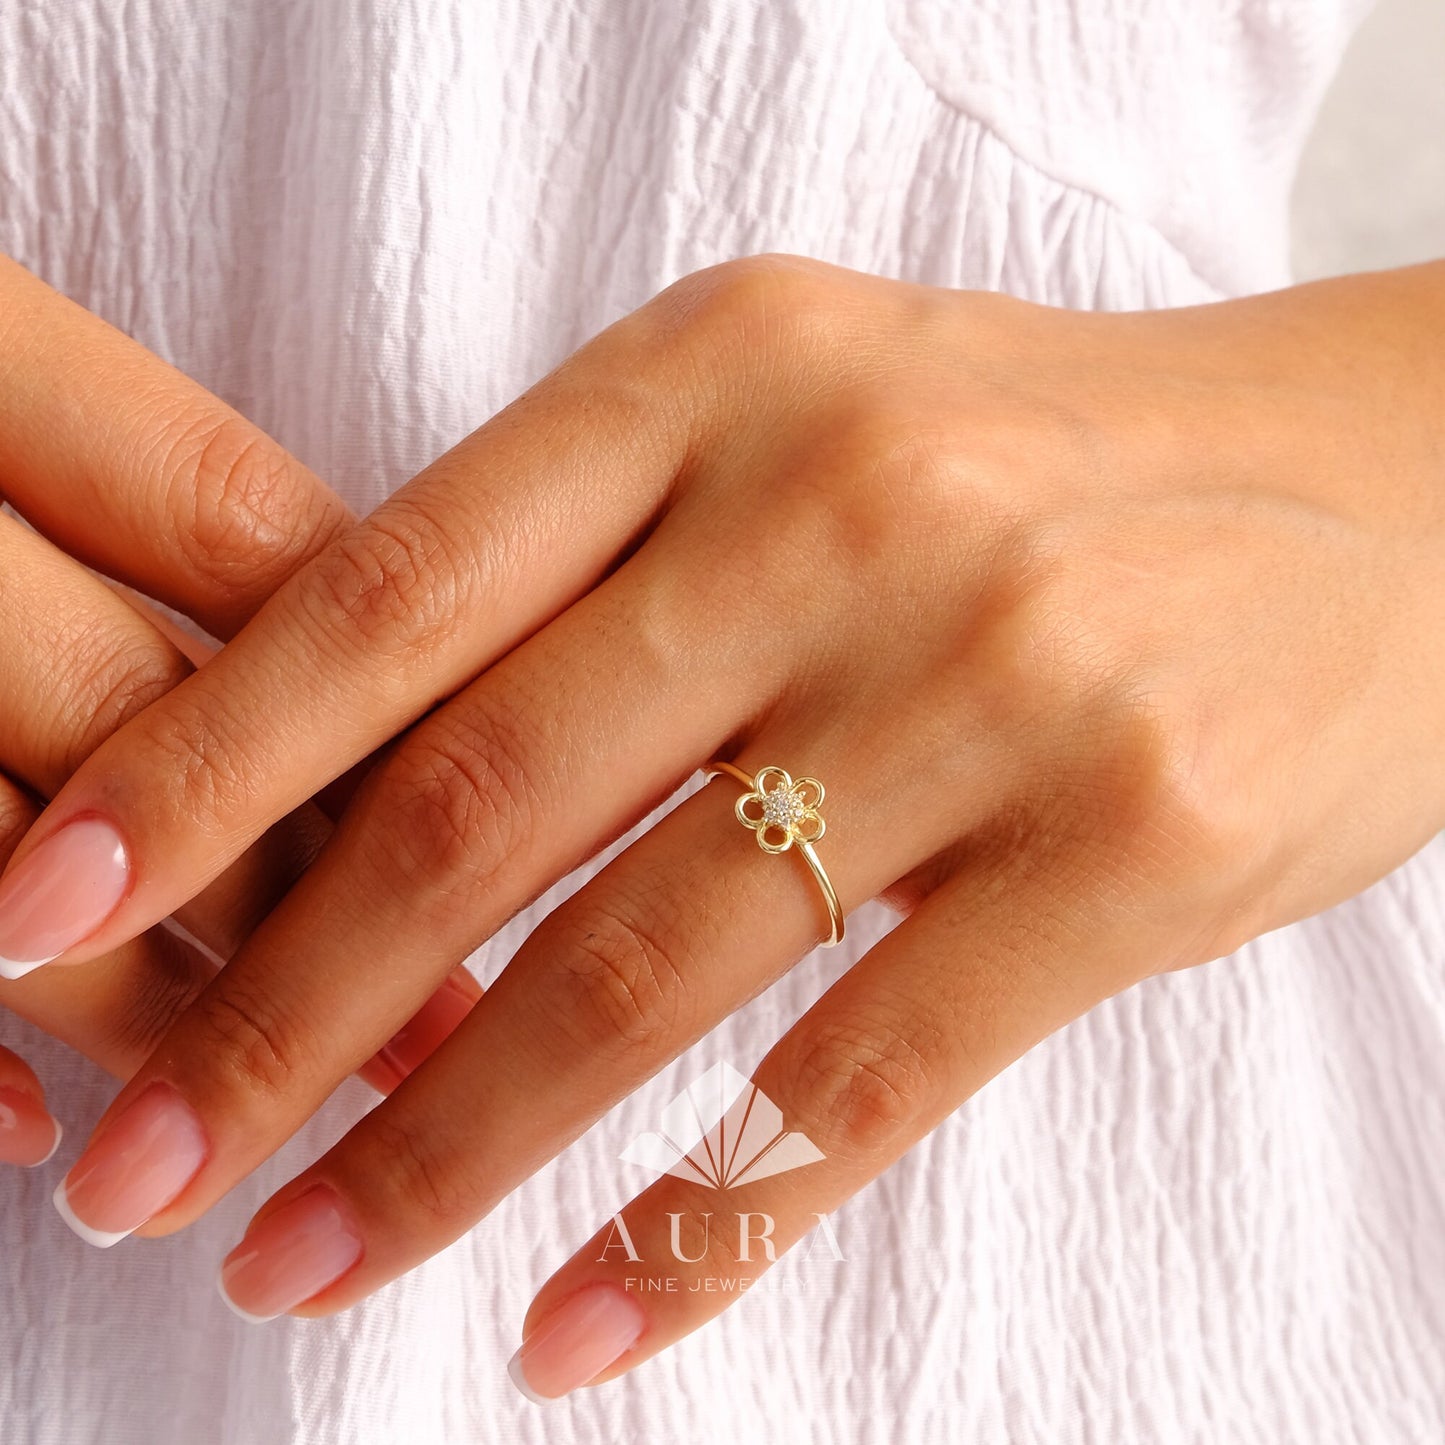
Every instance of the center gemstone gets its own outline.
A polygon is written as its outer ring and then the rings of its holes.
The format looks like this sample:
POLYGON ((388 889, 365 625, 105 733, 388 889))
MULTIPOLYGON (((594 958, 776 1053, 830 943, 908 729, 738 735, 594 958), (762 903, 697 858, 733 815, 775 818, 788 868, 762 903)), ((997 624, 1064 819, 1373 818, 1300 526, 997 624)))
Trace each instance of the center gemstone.
POLYGON ((785 788, 778 788, 764 795, 762 817, 765 824, 789 830, 801 820, 803 813, 803 805, 800 798, 792 790, 785 788))

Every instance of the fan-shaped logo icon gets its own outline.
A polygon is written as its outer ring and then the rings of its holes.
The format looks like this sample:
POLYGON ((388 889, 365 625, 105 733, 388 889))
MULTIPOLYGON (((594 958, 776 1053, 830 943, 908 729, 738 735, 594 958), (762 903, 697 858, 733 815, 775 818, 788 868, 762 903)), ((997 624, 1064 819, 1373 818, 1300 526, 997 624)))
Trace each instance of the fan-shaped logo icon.
POLYGON ((719 1062, 682 1092, 663 1111, 660 1131, 640 1134, 621 1155, 622 1159, 687 1181, 725 1189, 770 1177, 823 1159, 824 1155, 803 1133, 784 1131, 781 1111, 754 1084, 726 1062, 719 1062), (681 1142, 689 1139, 699 1140, 689 1149, 681 1142))

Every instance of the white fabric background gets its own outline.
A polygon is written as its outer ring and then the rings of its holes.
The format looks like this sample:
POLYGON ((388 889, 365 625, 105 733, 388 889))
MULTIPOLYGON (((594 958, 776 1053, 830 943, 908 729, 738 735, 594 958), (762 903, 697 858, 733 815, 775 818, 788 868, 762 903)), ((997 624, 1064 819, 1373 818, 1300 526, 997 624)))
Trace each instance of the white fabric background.
POLYGON ((1445 8, 1440 0, 1378 0, 1356 31, 1324 99, 1301 158, 1291 197, 1292 268, 1300 279, 1410 264, 1445 255, 1445 8))
MULTIPOLYGON (((777 247, 937 284, 993 288, 1077 308, 1187 304, 1287 283, 1286 193, 1296 149, 1363 0, 495 0, 16 0, 0 9, 0 245, 254 416, 365 510, 603 325, 684 272, 731 255, 777 247)), ((542 1411, 514 1393, 503 1372, 533 1288, 646 1179, 616 1156, 682 1084, 720 1057, 745 1068, 884 922, 864 909, 851 947, 813 958, 598 1126, 453 1249, 343 1318, 246 1327, 213 1294, 213 1269, 254 1206, 369 1104, 352 1084, 277 1159, 182 1237, 94 1253, 64 1230, 47 1195, 115 1086, 11 1018, 0 1033, 41 1067, 72 1137, 47 1169, 0 1174, 0 1436, 7 1445, 468 1445, 501 1441, 1192 1442, 1438 1442, 1445 1399, 1445 839, 1359 899, 1206 967, 1149 981, 1045 1041, 834 1219, 847 1260, 786 1263, 752 1299, 630 1378, 542 1411)), ((475 965, 490 978, 556 893, 488 945, 475 965)))

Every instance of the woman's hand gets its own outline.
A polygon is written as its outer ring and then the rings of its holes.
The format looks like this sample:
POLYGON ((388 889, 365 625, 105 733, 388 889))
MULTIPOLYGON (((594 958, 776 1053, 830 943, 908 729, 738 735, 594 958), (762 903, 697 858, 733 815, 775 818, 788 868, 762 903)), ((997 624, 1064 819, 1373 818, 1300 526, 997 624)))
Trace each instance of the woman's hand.
MULTIPOLYGON (((97 744, 188 675, 209 649, 178 630, 163 614, 98 578, 74 557, 196 618, 215 635, 230 636, 279 584, 337 535, 351 521, 340 499, 280 447, 195 384, 9 262, 0 258, 0 496, 40 531, 0 513, 0 860, 8 857, 38 815, 36 800, 51 797, 97 744)), ((199 896, 177 910, 177 919, 210 956, 170 931, 153 928, 84 969, 33 970, 30 957, 48 946, 0 959, 0 1001, 123 1077, 134 1070, 215 970, 209 957, 229 957, 330 836, 327 817, 308 804, 276 824, 199 896)), ((7 1050, 0 1050, 0 1162, 42 1163, 59 1139, 34 1072, 7 1050)), ((62 874, 45 890, 23 892, 17 906, 41 927, 60 915, 84 877, 62 874)), ((366 1065, 367 1078, 385 1090, 418 1060, 415 1048, 366 1065)), ((87 823, 87 857, 115 866, 116 855, 87 823)), ((460 1018, 452 989, 427 1014, 460 1018)))
MULTIPOLYGON (((115 947, 207 885, 274 820, 409 724, 360 788, 324 852, 122 1090, 77 1166, 99 1211, 109 1189, 190 1173, 179 1197, 158 1189, 148 1235, 184 1226, 278 1146, 468 953, 521 907, 717 756, 825 782, 823 859, 845 910, 880 895, 907 915, 775 1045, 754 1080, 824 1158, 731 1191, 730 1207, 772 1217, 772 1248, 784 1249, 1049 1031, 1152 972, 1195 964, 1350 895, 1406 858, 1445 820, 1439 741, 1445 716, 1444 266, 1412 268, 1168 313, 1079 314, 994 296, 909 286, 789 258, 763 258, 691 276, 610 329, 296 573, 220 656, 103 743, 59 793, 0 884, 0 941, 83 959, 115 947), (126 860, 123 886, 61 917, 19 913, 23 891, 80 878, 75 819, 110 828, 126 860)), ((826 936, 820 893, 799 857, 767 855, 733 817, 739 786, 725 778, 692 794, 550 915, 453 1037, 388 1100, 264 1206, 224 1270, 230 1299, 254 1316, 342 1309, 452 1241, 609 1107, 826 936)), ((624 1212, 634 1251, 602 1250, 610 1225, 547 1284, 530 1315, 520 1374, 544 1396, 631 1367, 717 1312, 760 1267, 724 1229, 695 1265, 672 1257, 668 1219, 718 1208, 708 1186, 664 1176, 624 1212), (683 1276, 676 1292, 633 1292, 629 1280, 683 1276)))

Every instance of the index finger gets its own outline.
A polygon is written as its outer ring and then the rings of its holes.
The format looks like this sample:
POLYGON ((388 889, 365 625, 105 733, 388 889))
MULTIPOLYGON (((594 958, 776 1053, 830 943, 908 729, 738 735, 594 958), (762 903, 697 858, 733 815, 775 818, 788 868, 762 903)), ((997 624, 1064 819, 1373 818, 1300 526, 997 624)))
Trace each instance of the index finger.
POLYGON ((12 260, 0 260, 0 497, 70 555, 193 617, 215 636, 230 637, 282 580, 347 525, 348 514, 340 498, 282 447, 216 397, 132 340, 56 292, 12 260))
POLYGON ((55 796, 0 881, 0 927, 9 953, 33 963, 62 955, 75 962, 116 947, 194 896, 270 825, 447 696, 589 589, 653 519, 701 432, 705 408, 694 395, 701 361, 685 362, 667 340, 672 323, 645 308, 613 326, 328 547, 278 591, 223 652, 103 743, 55 796), (35 917, 41 896, 63 898, 64 919, 35 917), (42 952, 25 955, 29 928, 42 952))

